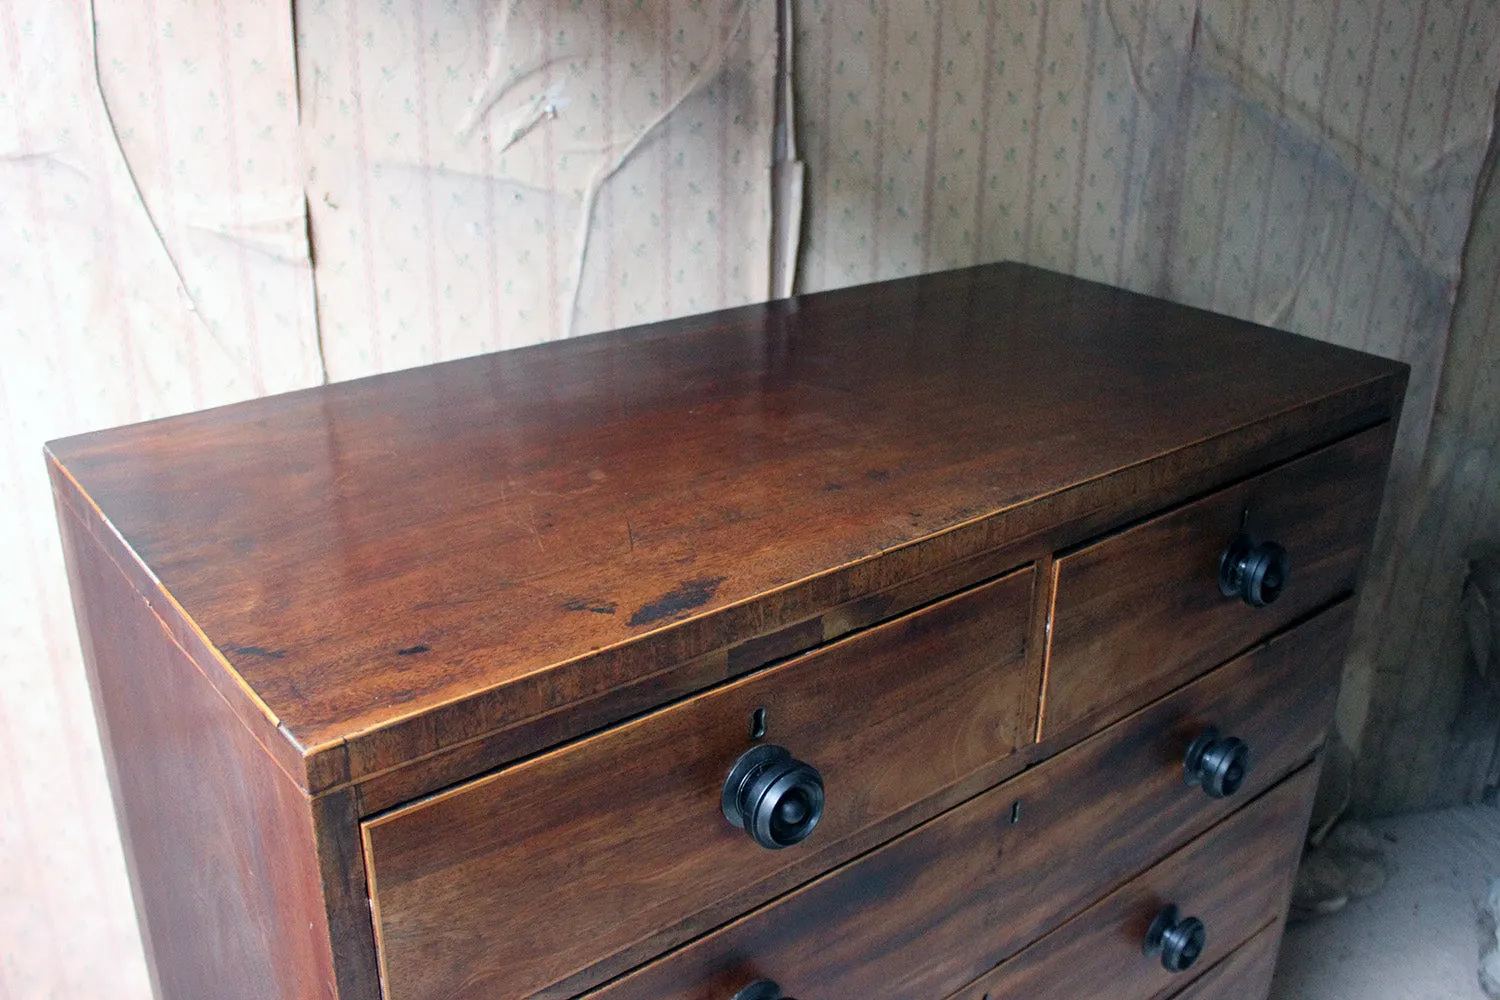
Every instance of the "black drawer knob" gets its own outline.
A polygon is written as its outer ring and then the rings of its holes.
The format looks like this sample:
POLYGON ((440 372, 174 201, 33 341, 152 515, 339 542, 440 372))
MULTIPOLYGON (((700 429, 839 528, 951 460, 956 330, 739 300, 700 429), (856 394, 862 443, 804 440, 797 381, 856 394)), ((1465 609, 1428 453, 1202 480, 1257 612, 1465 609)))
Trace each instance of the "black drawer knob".
POLYGON ((783 748, 772 745, 760 745, 743 754, 734 765, 724 786, 722 797, 722 809, 729 823, 746 831, 760 846, 772 849, 789 847, 806 839, 821 819, 824 803, 824 785, 820 774, 813 766, 795 759, 783 748))
POLYGON ((1274 542, 1255 543, 1250 536, 1242 533, 1232 540, 1221 556, 1219 574, 1220 592, 1227 597, 1238 597, 1252 607, 1263 607, 1275 601, 1282 593, 1286 585, 1290 568, 1288 554, 1282 546, 1274 542))
POLYGON ((1251 762, 1249 746, 1238 738, 1222 736, 1217 728, 1209 727, 1191 742, 1184 757, 1184 779, 1189 786, 1201 786, 1205 793, 1215 799, 1233 795, 1242 785, 1249 771, 1251 762))
POLYGON ((1151 923, 1144 944, 1144 953, 1148 956, 1159 956, 1163 966, 1168 972, 1177 973, 1188 970, 1199 958, 1206 944, 1206 929, 1204 923, 1196 917, 1182 917, 1177 905, 1167 905, 1159 912, 1151 923))
POLYGON ((771 980, 759 980, 746 987, 735 994, 731 1000, 792 1000, 784 996, 779 986, 771 980))

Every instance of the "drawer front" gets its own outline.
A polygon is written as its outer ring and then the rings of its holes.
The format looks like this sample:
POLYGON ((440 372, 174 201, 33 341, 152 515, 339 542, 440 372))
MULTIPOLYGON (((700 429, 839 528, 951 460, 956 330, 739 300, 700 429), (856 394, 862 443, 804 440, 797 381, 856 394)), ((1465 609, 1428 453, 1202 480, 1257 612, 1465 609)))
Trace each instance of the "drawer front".
POLYGON ((588 1000, 726 1000, 752 980, 771 978, 792 997, 938 997, 960 988, 1269 787, 1313 754, 1330 716, 1350 613, 1346 603, 1037 767, 995 788, 841 869, 603 988, 588 1000), (1209 724, 1248 742, 1254 759, 1246 784, 1229 798, 1212 799, 1183 781, 1183 749, 1209 724))
POLYGON ((526 997, 553 986, 548 995, 577 989, 568 979, 588 970, 595 982, 774 894, 769 876, 800 863, 808 878, 850 856, 840 842, 1013 753, 1033 737, 1040 678, 1027 666, 1026 641, 1033 600, 1034 571, 1028 568, 767 670, 367 823, 365 841, 381 963, 388 999, 526 997), (720 797, 732 765, 749 749, 757 709, 763 709, 764 743, 781 747, 819 770, 826 790, 824 817, 804 842, 778 851, 762 847, 726 820, 720 797))
POLYGON ((1184 990, 1173 995, 1172 1000, 1265 1000, 1271 987, 1284 924, 1278 920, 1264 928, 1225 959, 1207 970, 1184 990))
POLYGON ((1261 798, 957 994, 952 1000, 1065 1000, 1106 994, 1113 1000, 1143 1000, 1171 994, 1202 971, 1213 967, 1261 929, 1284 915, 1316 785, 1318 767, 1311 764, 1261 798), (1167 972, 1159 958, 1146 955, 1142 947, 1154 918, 1169 903, 1205 925, 1206 939, 1197 962, 1185 972, 1167 972))
POLYGON ((1353 588, 1377 512, 1389 454, 1390 426, 1384 424, 1061 557, 1055 564, 1055 591, 1042 726, 1043 736, 1105 724, 1353 588), (1285 548, 1291 565, 1283 592, 1273 602, 1257 608, 1220 592, 1220 559, 1229 542, 1244 529, 1258 543, 1273 541, 1285 548))

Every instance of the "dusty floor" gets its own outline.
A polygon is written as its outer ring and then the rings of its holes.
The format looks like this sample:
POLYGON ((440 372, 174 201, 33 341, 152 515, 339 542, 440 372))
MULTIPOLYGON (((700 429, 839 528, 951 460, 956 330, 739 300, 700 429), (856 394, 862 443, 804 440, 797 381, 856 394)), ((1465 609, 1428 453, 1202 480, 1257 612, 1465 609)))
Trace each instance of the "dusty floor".
POLYGON ((1354 901, 1340 913, 1290 929, 1285 941, 1270 1000, 1487 1000, 1476 979, 1481 943, 1479 909, 1491 878, 1500 877, 1500 807, 1476 807, 1412 815, 1370 824, 1384 838, 1391 877, 1386 887, 1368 899, 1354 901))

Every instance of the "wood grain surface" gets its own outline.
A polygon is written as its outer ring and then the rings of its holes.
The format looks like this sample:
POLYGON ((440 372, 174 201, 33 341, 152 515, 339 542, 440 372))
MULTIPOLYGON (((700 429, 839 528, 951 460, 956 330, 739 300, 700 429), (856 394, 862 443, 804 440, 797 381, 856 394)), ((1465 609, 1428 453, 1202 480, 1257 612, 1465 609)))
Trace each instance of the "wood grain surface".
POLYGON ((390 997, 528 996, 624 951, 659 950, 711 925, 732 899, 742 908, 767 898, 755 886, 795 865, 805 878, 850 856, 845 838, 946 788, 1032 740, 1039 679, 1026 669, 1026 640, 1032 617, 1032 569, 1027 569, 612 730, 367 823, 365 833, 385 983, 390 997), (767 850, 725 820, 719 796, 735 759, 760 741, 781 746, 821 771, 827 795, 824 817, 807 841, 784 850, 767 850), (752 716, 764 709, 764 741, 751 739, 752 716))
POLYGON ((1018 265, 996 265, 816 295, 366 379, 61 441, 50 446, 61 496, 127 564, 187 649, 201 642, 215 683, 284 764, 312 792, 354 781, 519 724, 651 685, 669 685, 679 665, 1072 519, 1119 514, 1392 417, 1406 379, 1403 365, 1018 265))
MULTIPOLYGON (((857 861, 589 995, 589 1000, 723 1000, 756 978, 771 978, 797 998, 861 996, 943 996, 959 988, 1274 785, 1315 751, 1331 715, 1339 660, 1351 619, 1347 602, 1152 706, 857 861), (1182 754, 1188 743, 1210 723, 1247 740, 1256 759, 1246 784, 1236 796, 1214 801, 1182 780, 1182 754)), ((1270 871, 1277 886, 1286 880, 1289 862, 1283 841, 1297 837, 1280 809, 1257 808, 1220 855, 1215 870, 1241 868, 1251 881, 1270 871), (1254 830, 1263 822, 1278 841, 1270 847, 1255 840, 1254 830)), ((1295 810, 1312 786, 1300 779, 1290 793, 1276 793, 1295 810)))
POLYGON ((961 991, 952 1000, 1067 1000, 1103 995, 1115 1000, 1144 1000, 1170 992, 1223 959, 1267 924, 1284 916, 1319 770, 1313 763, 1235 815, 961 991), (1141 946, 1154 915, 1168 903, 1206 923, 1207 941, 1197 965, 1183 973, 1166 972, 1158 959, 1144 955, 1141 946))
POLYGON ((339 939, 342 983, 336 981, 334 946, 318 862, 319 840, 309 799, 263 750, 161 625, 143 599, 70 513, 61 513, 61 528, 93 697, 153 985, 159 1000, 280 1000, 287 997, 334 997, 336 986, 356 983, 361 966, 373 969, 373 948, 368 929, 339 939))
POLYGON ((1115 719, 1150 698, 1353 588, 1374 527, 1390 451, 1392 427, 1388 424, 1359 434, 1057 559, 1052 636, 1048 654, 1042 734, 1115 719), (1218 582, 1219 558, 1231 539, 1244 528, 1258 541, 1277 541, 1289 551, 1290 571, 1283 594, 1273 603, 1257 609, 1221 593, 1218 582))

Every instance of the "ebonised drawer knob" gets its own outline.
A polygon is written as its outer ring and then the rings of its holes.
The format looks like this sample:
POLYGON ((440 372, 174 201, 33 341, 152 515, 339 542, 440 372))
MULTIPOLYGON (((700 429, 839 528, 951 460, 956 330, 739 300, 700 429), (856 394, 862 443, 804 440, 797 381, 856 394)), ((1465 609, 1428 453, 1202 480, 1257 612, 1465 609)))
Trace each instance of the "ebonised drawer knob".
POLYGON ((766 980, 759 980, 746 987, 735 994, 731 1000, 792 1000, 784 996, 780 988, 774 981, 766 980))
POLYGON ((813 766, 795 759, 782 747, 761 744, 738 758, 726 781, 722 796, 722 810, 730 823, 745 830, 759 845, 771 849, 780 849, 799 843, 811 833, 821 819, 824 803, 824 787, 821 775, 813 766))
POLYGON ((1160 956, 1161 963, 1167 971, 1175 973, 1186 971, 1197 961, 1206 944, 1206 929, 1204 923, 1196 917, 1182 917, 1177 905, 1167 905, 1153 919, 1144 942, 1144 953, 1148 956, 1160 956))
POLYGON ((1233 795, 1241 786, 1250 769, 1250 750, 1245 742, 1235 737, 1222 737, 1217 727, 1209 727, 1191 742, 1184 757, 1184 779, 1189 786, 1201 786, 1205 793, 1215 799, 1233 795))
POLYGON ((1220 560, 1219 579, 1221 593, 1227 597, 1238 597, 1251 607, 1263 607, 1275 601, 1285 588, 1290 568, 1288 554, 1282 546, 1274 542, 1255 543, 1250 536, 1242 533, 1233 539, 1223 553, 1220 560))

